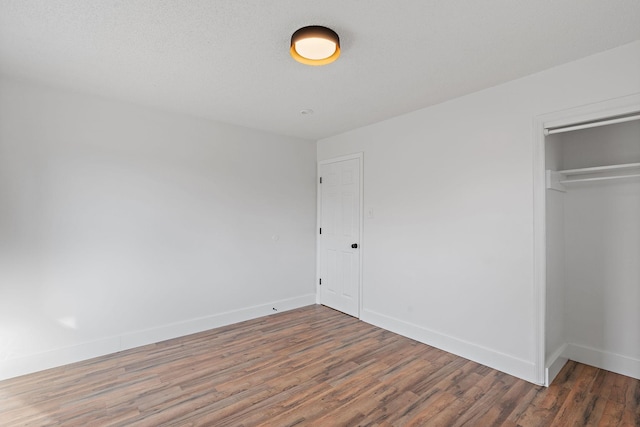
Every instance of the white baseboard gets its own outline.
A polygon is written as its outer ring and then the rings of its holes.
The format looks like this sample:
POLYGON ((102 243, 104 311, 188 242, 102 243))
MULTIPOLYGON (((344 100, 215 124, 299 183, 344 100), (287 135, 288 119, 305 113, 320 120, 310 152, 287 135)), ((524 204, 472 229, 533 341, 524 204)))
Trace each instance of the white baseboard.
POLYGON ((637 379, 640 379, 640 359, 634 358, 589 347, 576 344, 568 344, 564 355, 571 360, 593 366, 637 379))
POLYGON ((566 355, 567 348, 567 344, 564 344, 556 350, 548 359, 545 368, 545 386, 549 386, 553 381, 557 375, 567 362, 569 359, 566 355))
POLYGON ((427 329, 411 323, 365 309, 360 319, 366 322, 399 334, 423 343, 509 374, 533 383, 538 384, 535 366, 533 362, 521 359, 447 335, 427 329))
POLYGON ((12 359, 0 361, 0 380, 11 378, 96 357, 191 334, 239 322, 315 304, 316 294, 309 294, 303 296, 280 300, 258 305, 165 325, 145 330, 137 331, 62 348, 12 359))

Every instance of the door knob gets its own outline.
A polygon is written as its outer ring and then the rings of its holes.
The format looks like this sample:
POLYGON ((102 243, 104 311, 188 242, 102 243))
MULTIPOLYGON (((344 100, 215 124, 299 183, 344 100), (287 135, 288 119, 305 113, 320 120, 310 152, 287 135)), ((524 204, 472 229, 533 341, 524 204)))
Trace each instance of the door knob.
POLYGON ((354 243, 350 246, 355 249, 356 248, 358 248, 358 244, 356 243, 354 243))

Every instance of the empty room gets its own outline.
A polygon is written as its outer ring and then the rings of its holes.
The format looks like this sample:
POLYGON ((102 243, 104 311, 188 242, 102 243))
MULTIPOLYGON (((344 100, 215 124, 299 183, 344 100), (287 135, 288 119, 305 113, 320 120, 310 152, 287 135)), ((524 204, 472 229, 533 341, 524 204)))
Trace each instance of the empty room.
POLYGON ((338 1, 278 0, 0 0, 0 426, 640 426, 640 2, 636 0, 338 1))

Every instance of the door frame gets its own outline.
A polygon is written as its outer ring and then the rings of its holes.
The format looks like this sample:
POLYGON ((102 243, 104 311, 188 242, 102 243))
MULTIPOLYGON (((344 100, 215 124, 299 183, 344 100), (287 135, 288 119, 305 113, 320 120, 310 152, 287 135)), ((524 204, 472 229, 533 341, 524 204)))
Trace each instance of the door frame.
POLYGON ((615 116, 640 112, 640 93, 541 115, 534 118, 533 129, 533 197, 534 219, 534 286, 533 290, 534 310, 534 323, 533 327, 535 372, 536 382, 542 385, 549 386, 553 378, 549 378, 550 370, 547 366, 546 353, 546 204, 546 178, 545 129, 550 128, 567 126, 585 122, 602 120, 615 116))
POLYGON ((319 283, 321 271, 321 244, 319 231, 322 221, 322 194, 320 180, 320 167, 324 165, 349 160, 357 159, 359 164, 359 236, 358 240, 359 248, 358 252, 359 272, 358 295, 358 309, 357 318, 360 319, 363 311, 363 266, 364 216, 364 195, 363 191, 364 187, 364 172, 363 168, 364 152, 355 153, 323 160, 317 162, 316 186, 317 192, 317 212, 316 216, 317 220, 316 229, 316 303, 320 305, 320 294, 321 288, 319 283))

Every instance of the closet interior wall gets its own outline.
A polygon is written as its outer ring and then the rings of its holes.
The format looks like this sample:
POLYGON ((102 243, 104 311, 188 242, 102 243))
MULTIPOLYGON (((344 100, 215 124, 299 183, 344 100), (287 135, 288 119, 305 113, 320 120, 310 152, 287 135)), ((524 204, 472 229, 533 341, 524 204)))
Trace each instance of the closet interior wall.
MULTIPOLYGON (((548 189, 546 189, 546 263, 547 267, 546 278, 546 328, 545 339, 546 361, 552 361, 562 357, 566 349, 565 316, 565 230, 564 226, 565 216, 565 193, 548 189)), ((559 142, 559 135, 549 135, 545 139, 546 170, 562 170, 562 159, 561 146, 559 142)), ((562 365, 567 361, 566 357, 558 364, 562 365)))
MULTIPOLYGON (((640 379, 640 177, 565 184, 566 193, 547 188, 546 194, 547 264, 546 351, 547 366, 555 362, 559 365, 570 359, 640 379)), ((545 138, 546 170, 563 170, 623 164, 640 163, 640 121, 625 123, 563 133, 549 136, 545 138)), ((640 173, 636 168, 632 173, 640 173)))

